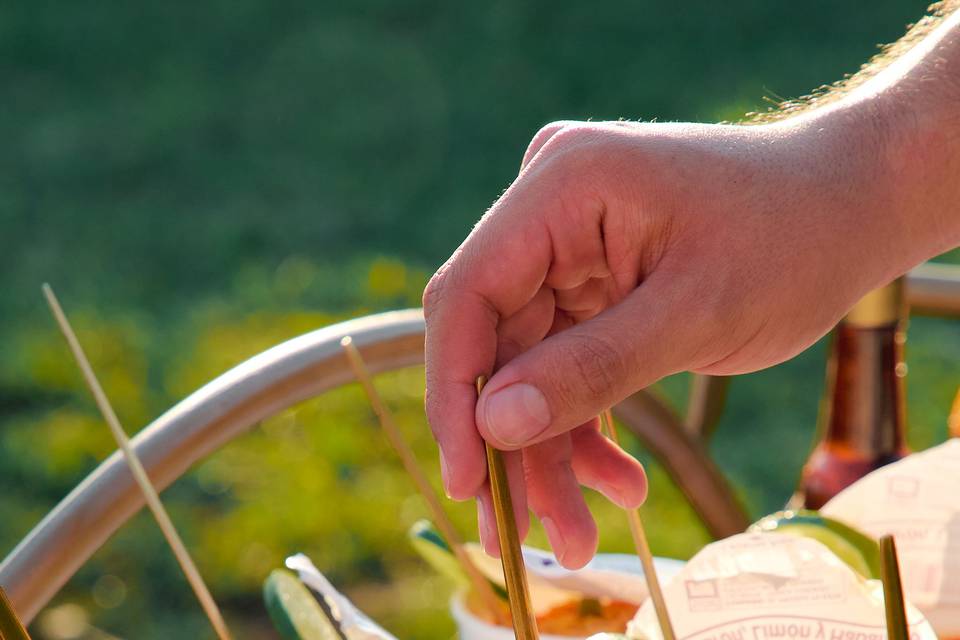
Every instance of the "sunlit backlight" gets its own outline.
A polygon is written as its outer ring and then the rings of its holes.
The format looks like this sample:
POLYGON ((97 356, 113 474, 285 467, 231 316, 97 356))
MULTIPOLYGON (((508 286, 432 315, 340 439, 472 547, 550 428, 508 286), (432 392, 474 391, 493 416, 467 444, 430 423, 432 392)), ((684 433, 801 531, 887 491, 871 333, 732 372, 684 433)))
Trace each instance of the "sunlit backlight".
POLYGON ((44 636, 53 640, 74 640, 80 638, 88 631, 89 621, 87 613, 80 605, 68 603, 46 610, 39 620, 39 627, 44 636))

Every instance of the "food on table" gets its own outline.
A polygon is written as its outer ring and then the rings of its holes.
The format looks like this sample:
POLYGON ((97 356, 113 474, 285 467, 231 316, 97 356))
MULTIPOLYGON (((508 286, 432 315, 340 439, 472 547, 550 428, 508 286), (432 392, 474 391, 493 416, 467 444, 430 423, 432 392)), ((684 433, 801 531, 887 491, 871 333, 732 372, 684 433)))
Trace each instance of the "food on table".
MULTIPOLYGON (((552 555, 525 548, 524 553, 531 589, 531 599, 538 627, 542 634, 582 638, 603 631, 622 632, 646 596, 645 584, 641 590, 636 582, 643 582, 642 574, 617 572, 607 568, 610 581, 598 589, 594 588, 589 579, 579 583, 568 584, 571 588, 560 586, 566 582, 562 579, 551 579, 549 569, 560 569, 552 573, 576 574, 597 571, 588 566, 577 572, 569 572, 558 565, 552 555), (616 584, 633 583, 621 591, 616 584), (548 562, 548 572, 543 572, 544 560, 548 562), (633 600, 625 599, 633 595, 633 600)), ((492 578, 500 586, 503 580, 497 574, 501 569, 496 561, 483 555, 478 546, 470 545, 469 551, 482 573, 492 578)), ((468 597, 465 602, 471 614, 488 623, 494 622, 474 598, 468 597)), ((635 561, 634 557, 628 556, 628 560, 635 561)))
MULTIPOLYGON (((677 636, 686 640, 832 640, 883 639, 886 631, 882 589, 880 581, 864 579, 820 542, 806 537, 760 533, 744 533, 710 544, 693 557, 663 589, 677 636)), ((662 638, 652 603, 647 601, 627 628, 628 637, 655 640, 662 638)), ((907 617, 912 640, 933 640, 937 637, 921 612, 913 606, 908 606, 907 617)))
POLYGON ((893 534, 897 544, 906 598, 923 611, 940 638, 960 638, 960 438, 952 440, 875 471, 843 491, 823 507, 822 514, 856 527, 873 536, 893 534))
MULTIPOLYGON (((538 629, 542 634, 578 638, 583 638, 604 631, 623 631, 638 609, 639 605, 609 598, 587 598, 571 593, 568 599, 545 610, 534 610, 538 629)), ((468 594, 464 603, 466 611, 460 610, 461 615, 466 613, 489 626, 495 626, 496 622, 474 595, 468 594)))
POLYGON ((639 605, 607 598, 601 599, 582 598, 578 600, 573 599, 536 616, 538 628, 542 633, 562 636, 583 637, 602 632, 622 631, 637 612, 639 605))
POLYGON ((792 534, 812 538, 822 543, 863 577, 875 579, 881 579, 879 547, 876 540, 856 529, 837 520, 809 510, 789 510, 779 512, 766 516, 750 527, 750 532, 766 532, 792 534))
MULTIPOLYGON (((572 571, 562 568, 552 554, 524 546, 523 553, 531 590, 531 601, 540 632, 546 636, 581 638, 603 631, 622 632, 648 594, 640 563, 636 555, 600 554, 583 569, 572 571)), ((495 626, 491 616, 469 590, 459 565, 443 539, 427 521, 420 521, 411 528, 409 535, 414 548, 440 573, 452 579, 461 589, 450 604, 461 631, 461 637, 479 638, 512 637, 508 628, 495 626)), ((467 544, 465 548, 476 566, 493 583, 498 594, 505 598, 502 571, 499 561, 486 555, 477 544, 467 544)), ((667 559, 656 559, 659 575, 664 579, 676 573, 684 563, 667 559)))
MULTIPOLYGON (((801 535, 773 535, 756 532, 743 534, 708 545, 688 563, 658 559, 666 599, 678 637, 695 640, 881 640, 886 633, 881 583, 861 576, 820 541, 801 535)), ((589 637, 593 640, 662 639, 652 604, 647 597, 637 557, 603 554, 583 569, 572 572, 561 567, 551 554, 528 548, 523 550, 537 622, 543 640, 589 637)), ((299 573, 299 579, 288 572, 277 571, 267 580, 265 595, 272 617, 286 640, 396 640, 340 595, 304 555, 289 558, 286 565, 299 573)), ((509 627, 493 624, 492 617, 467 588, 461 587, 451 602, 451 612, 458 625, 461 640, 509 640, 513 632, 509 627)), ((855 550, 863 539, 828 520, 809 514, 765 518, 767 529, 807 531, 836 545, 838 538, 855 550), (836 539, 822 533, 839 531, 836 539)), ((445 575, 464 585, 443 541, 424 523, 410 532, 418 549, 445 575)), ((499 562, 484 555, 477 544, 467 547, 479 570, 495 584, 502 585, 499 562)), ((912 640, 935 640, 934 631, 918 609, 908 605, 907 617, 912 640)), ((863 555, 857 560, 869 566, 863 555)))

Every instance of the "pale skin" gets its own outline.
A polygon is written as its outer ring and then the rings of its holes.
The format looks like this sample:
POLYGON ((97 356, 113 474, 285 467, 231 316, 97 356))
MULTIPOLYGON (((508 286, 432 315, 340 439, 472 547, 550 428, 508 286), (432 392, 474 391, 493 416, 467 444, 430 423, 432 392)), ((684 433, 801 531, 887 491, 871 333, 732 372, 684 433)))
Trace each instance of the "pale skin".
POLYGON ((480 539, 490 554, 498 551, 481 439, 507 451, 514 500, 522 536, 528 527, 527 506, 539 517, 560 562, 571 569, 584 565, 597 550, 597 530, 579 487, 593 488, 624 508, 641 505, 648 491, 642 466, 599 435, 598 413, 664 376, 683 371, 728 375, 754 371, 788 360, 824 335, 861 296, 927 259, 960 244, 960 12, 947 7, 916 43, 821 105, 771 122, 749 126, 722 125, 558 122, 544 127, 530 142, 519 175, 430 282, 425 293, 427 385, 426 411, 441 452, 444 485, 451 498, 478 500, 480 539), (474 384, 480 374, 491 376, 478 400, 474 384))

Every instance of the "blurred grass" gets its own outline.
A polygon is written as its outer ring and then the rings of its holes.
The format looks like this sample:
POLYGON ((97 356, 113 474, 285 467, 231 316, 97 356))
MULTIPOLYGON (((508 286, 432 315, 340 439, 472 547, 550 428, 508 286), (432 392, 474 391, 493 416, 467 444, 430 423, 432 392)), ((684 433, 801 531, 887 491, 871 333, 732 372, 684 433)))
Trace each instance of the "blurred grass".
MULTIPOLYGON (((793 3, 735 2, 518 3, 360 2, 348 4, 235 0, 229 3, 14 2, 0 6, 0 136, 0 285, 0 554, 5 553, 112 449, 111 442, 41 301, 39 282, 54 283, 128 431, 137 430, 200 385, 257 352, 316 327, 363 313, 417 305, 428 274, 453 250, 494 196, 510 182, 529 137, 545 122, 562 118, 734 120, 746 111, 765 108, 764 96, 796 96, 851 71, 921 14, 923 2, 906 1, 793 3)), ((303 550, 363 607, 402 638, 444 638, 453 632, 444 608, 448 586, 425 569, 405 543, 405 529, 426 511, 389 451, 357 387, 348 386, 274 417, 203 462, 164 493, 165 500, 240 638, 271 638, 259 597, 259 581, 289 553, 303 550)), ((786 500, 811 442, 822 381, 823 344, 779 367, 736 379, 712 451, 756 515, 775 510, 786 500)), ((212 636, 149 515, 140 513, 59 594, 54 605, 76 604, 91 623, 118 636, 148 638, 212 636)), ((915 319, 908 347, 910 442, 919 449, 943 439, 945 415, 959 378, 960 332, 953 322, 915 319)), ((708 538, 662 470, 653 463, 646 521, 656 553, 687 558, 708 538)), ((439 483, 435 451, 421 413, 422 372, 414 368, 378 380, 432 478, 439 483)), ((606 551, 630 551, 629 536, 622 514, 590 495, 606 551)), ((464 532, 476 531, 472 505, 449 507, 464 532)), ((660 386, 681 407, 687 381, 678 375, 660 386)), ((55 638, 51 628, 35 624, 38 637, 55 638)), ((546 543, 535 527, 530 542, 546 543)))

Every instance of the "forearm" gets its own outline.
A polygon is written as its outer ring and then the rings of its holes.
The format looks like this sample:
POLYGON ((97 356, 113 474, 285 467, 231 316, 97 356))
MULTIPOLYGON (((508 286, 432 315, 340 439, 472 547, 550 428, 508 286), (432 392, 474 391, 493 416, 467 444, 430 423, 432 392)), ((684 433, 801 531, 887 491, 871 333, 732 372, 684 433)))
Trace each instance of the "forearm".
POLYGON ((913 51, 918 44, 929 45, 932 41, 926 39, 944 26, 960 8, 960 0, 943 0, 932 5, 925 16, 916 23, 910 26, 905 35, 895 42, 883 47, 881 52, 865 64, 855 73, 835 83, 818 88, 810 94, 783 102, 765 112, 754 113, 748 122, 761 124, 781 121, 828 107, 846 98, 898 62, 902 65, 906 58, 916 59, 917 51, 913 51))
POLYGON ((862 224, 882 227, 888 244, 877 247, 885 254, 891 277, 917 263, 960 244, 960 12, 958 0, 951 11, 928 20, 910 32, 903 41, 890 48, 891 53, 866 68, 826 103, 788 119, 798 126, 807 126, 832 132, 859 157, 866 158, 870 171, 866 179, 875 183, 859 185, 863 193, 874 194, 862 224), (923 30, 923 37, 917 37, 917 30, 923 30))
POLYGON ((889 178, 894 186, 893 198, 907 233, 919 240, 923 259, 960 245, 960 8, 948 15, 924 38, 850 95, 853 101, 877 101, 882 120, 880 124, 887 148, 886 158, 890 171, 889 178))

